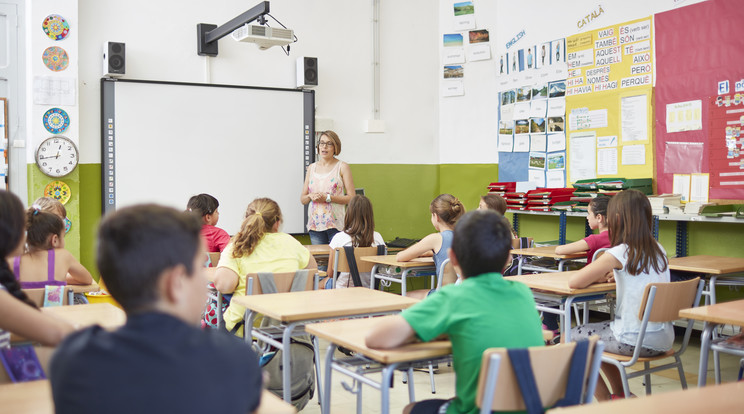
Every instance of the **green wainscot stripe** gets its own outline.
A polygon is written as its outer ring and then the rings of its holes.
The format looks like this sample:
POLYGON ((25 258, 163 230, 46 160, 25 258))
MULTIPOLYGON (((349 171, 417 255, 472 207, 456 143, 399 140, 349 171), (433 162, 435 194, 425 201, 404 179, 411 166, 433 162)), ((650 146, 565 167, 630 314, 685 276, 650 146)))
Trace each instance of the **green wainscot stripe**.
POLYGON ((95 261, 95 249, 98 226, 101 218, 101 164, 81 164, 78 168, 80 176, 80 242, 81 246, 80 255, 80 261, 93 275, 97 279, 99 274, 95 261))
POLYGON ((80 257, 80 234, 81 234, 79 209, 80 189, 80 182, 79 167, 74 171, 65 177, 57 178, 50 177, 42 173, 38 168, 34 162, 27 165, 27 181, 28 199, 26 204, 29 206, 38 198, 43 196, 45 188, 49 183, 59 180, 67 184, 71 190, 71 199, 64 205, 67 212, 67 217, 71 220, 72 224, 71 230, 65 236, 65 248, 69 251, 76 257, 80 257))

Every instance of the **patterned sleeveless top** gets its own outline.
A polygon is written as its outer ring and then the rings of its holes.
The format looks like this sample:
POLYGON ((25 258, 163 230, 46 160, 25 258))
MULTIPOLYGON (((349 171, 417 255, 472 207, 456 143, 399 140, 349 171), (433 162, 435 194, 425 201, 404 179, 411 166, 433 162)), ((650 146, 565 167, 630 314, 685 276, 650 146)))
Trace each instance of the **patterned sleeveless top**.
MULTIPOLYGON (((324 199, 317 202, 311 200, 308 210, 308 230, 319 231, 324 231, 328 229, 334 228, 340 231, 344 230, 345 205, 333 203, 327 203, 324 199)), ((323 174, 316 173, 316 163, 311 165, 308 172, 309 177, 308 193, 316 193, 330 194, 334 196, 345 195, 345 189, 343 181, 340 174, 340 168, 343 162, 339 160, 330 172, 323 174)))

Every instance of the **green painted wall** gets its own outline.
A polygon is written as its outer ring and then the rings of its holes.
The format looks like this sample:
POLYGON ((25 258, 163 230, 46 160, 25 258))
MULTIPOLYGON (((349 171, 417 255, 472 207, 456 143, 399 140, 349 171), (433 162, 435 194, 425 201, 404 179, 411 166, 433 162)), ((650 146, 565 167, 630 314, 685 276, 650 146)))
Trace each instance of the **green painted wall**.
POLYGON ((64 177, 58 179, 47 176, 38 169, 35 163, 27 164, 27 180, 28 198, 27 203, 29 206, 38 198, 44 196, 45 187, 51 182, 59 180, 64 182, 70 187, 71 193, 71 199, 64 205, 67 212, 67 216, 72 222, 71 230, 65 235, 65 248, 69 251, 76 257, 80 257, 80 235, 81 231, 80 224, 79 204, 80 186, 80 168, 78 168, 70 174, 64 177))
POLYGON ((80 261, 93 275, 98 280, 98 271, 95 261, 95 246, 98 226, 101 216, 101 173, 100 164, 83 164, 78 167, 80 178, 80 225, 81 229, 80 234, 80 261))

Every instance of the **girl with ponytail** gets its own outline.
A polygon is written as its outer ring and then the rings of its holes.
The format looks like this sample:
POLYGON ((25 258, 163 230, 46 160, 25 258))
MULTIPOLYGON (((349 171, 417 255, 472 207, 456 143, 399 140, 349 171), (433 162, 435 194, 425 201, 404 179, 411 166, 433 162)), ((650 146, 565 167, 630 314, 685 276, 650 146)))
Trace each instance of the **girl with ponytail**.
POLYGON ((9 346, 9 335, 5 330, 13 332, 31 340, 47 345, 55 345, 60 342, 65 335, 74 329, 69 323, 48 316, 41 313, 22 290, 11 269, 9 260, 12 261, 12 257, 21 254, 23 250, 25 224, 23 204, 15 195, 0 189, 0 252, 4 260, 0 260, 0 348, 5 348, 9 346))
MULTIPOLYGON (((301 269, 318 268, 315 260, 308 250, 290 235, 279 231, 282 219, 281 210, 276 202, 267 198, 257 198, 249 204, 239 231, 233 238, 222 253, 215 275, 215 287, 223 294, 233 293, 233 297, 246 295, 247 273, 268 272, 291 272, 301 269)), ((223 315, 227 329, 231 330, 243 319, 245 308, 232 302, 223 315)), ((242 328, 235 333, 242 337, 242 328)))

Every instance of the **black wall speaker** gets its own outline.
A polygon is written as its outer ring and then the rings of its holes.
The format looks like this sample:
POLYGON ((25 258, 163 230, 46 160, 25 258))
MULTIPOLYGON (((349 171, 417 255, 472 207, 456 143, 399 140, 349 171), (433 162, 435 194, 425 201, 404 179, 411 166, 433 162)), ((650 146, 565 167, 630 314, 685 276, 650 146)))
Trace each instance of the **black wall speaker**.
POLYGON ((296 84, 298 88, 313 87, 318 85, 318 59, 314 57, 299 57, 297 60, 297 82, 296 84))
POLYGON ((103 47, 103 77, 114 77, 123 76, 125 73, 125 44, 118 42, 104 42, 103 47))

